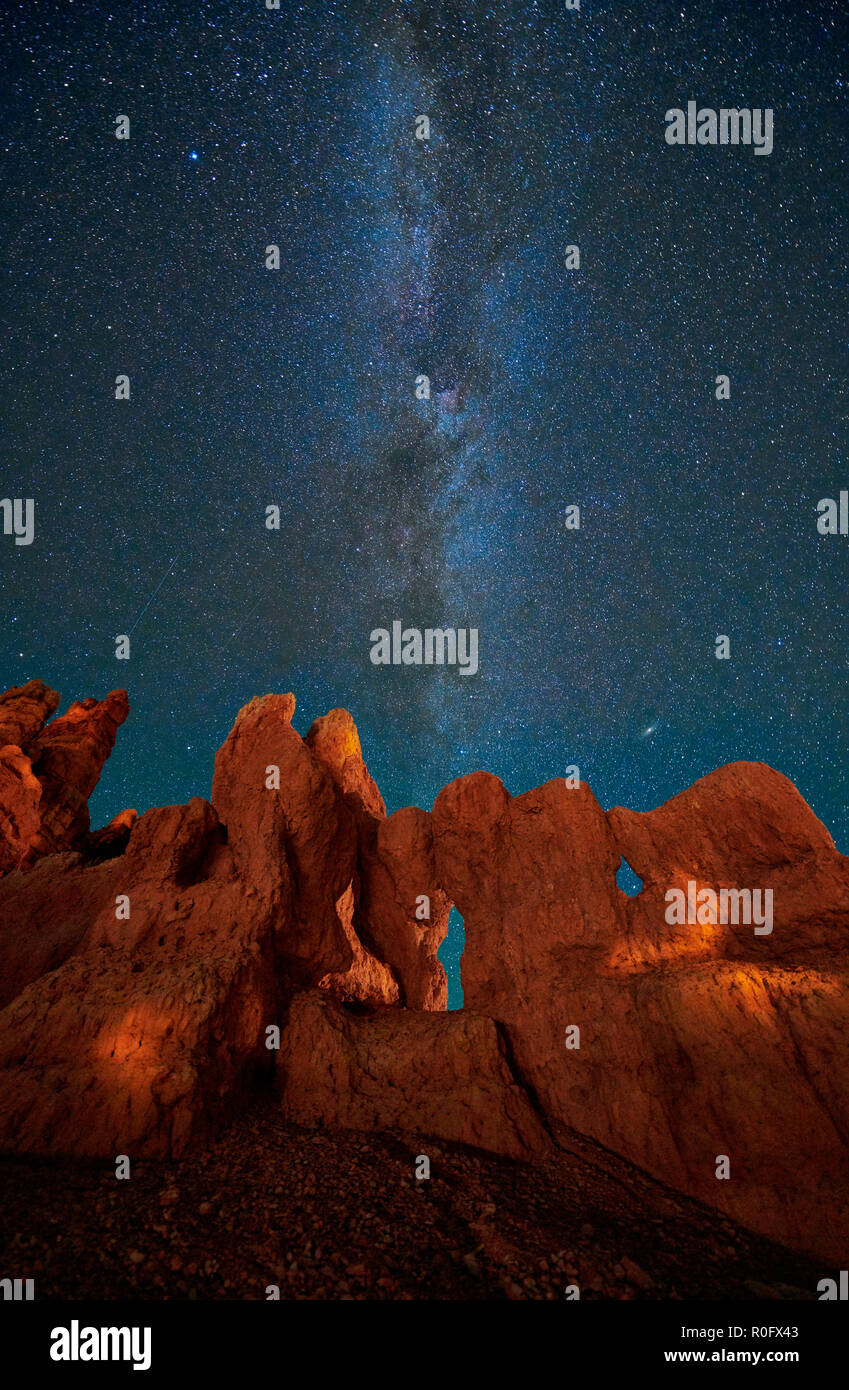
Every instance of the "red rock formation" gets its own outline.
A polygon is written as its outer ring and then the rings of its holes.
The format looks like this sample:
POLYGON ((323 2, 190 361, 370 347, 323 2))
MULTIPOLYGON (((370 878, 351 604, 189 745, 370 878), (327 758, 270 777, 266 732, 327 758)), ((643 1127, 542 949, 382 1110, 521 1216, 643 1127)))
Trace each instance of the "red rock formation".
POLYGON ((0 694, 0 874, 32 864, 40 856, 79 847, 89 830, 88 801, 114 745, 117 728, 126 719, 129 709, 126 691, 114 691, 102 702, 90 699, 74 703, 67 712, 45 727, 45 721, 60 703, 58 694, 38 680, 0 694))
MULTIPOLYGON (((385 995, 385 1002, 401 1002, 412 1008, 444 1010, 447 1002, 447 980, 436 953, 447 932, 450 903, 436 882, 430 816, 416 808, 404 808, 387 819, 384 802, 364 763, 356 726, 348 711, 336 709, 313 722, 305 742, 337 784, 353 814, 358 833, 359 871, 352 907, 354 935, 389 967, 397 983, 385 995)), ((337 993, 347 998, 340 978, 337 993)))
POLYGON ((89 865, 80 854, 45 860, 29 875, 12 875, 1 887, 2 930, 16 903, 5 896, 14 888, 24 898, 28 881, 42 920, 57 879, 48 873, 50 864, 64 865, 64 898, 75 905, 73 924, 66 925, 63 945, 72 949, 59 968, 38 976, 0 1013, 0 1139, 6 1151, 95 1155, 179 1155, 189 1142, 204 1139, 237 1102, 249 1074, 269 1063, 264 1030, 277 1018, 271 908, 256 895, 248 900, 214 808, 197 797, 185 807, 163 807, 144 814, 135 826, 126 855, 89 865))
POLYGON ((434 857, 431 817, 425 812, 413 807, 401 809, 377 824, 374 834, 361 849, 358 931, 391 967, 400 983, 402 999, 408 1008, 441 1011, 447 1006, 447 978, 436 953, 447 933, 451 901, 438 885, 434 857))
POLYGON ((383 819, 386 813, 384 801, 364 762, 358 733, 353 719, 347 710, 337 708, 314 721, 304 741, 318 760, 326 766, 346 797, 354 806, 374 818, 383 819))
MULTIPOLYGON (((237 716, 236 724, 216 757, 212 799, 226 827, 238 868, 250 894, 261 894, 275 909, 275 948, 290 988, 308 988, 319 981, 345 998, 394 1003, 398 1000, 397 983, 353 931, 358 832, 354 813, 326 765, 291 726, 295 697, 269 695, 251 701, 237 716)), ((337 739, 327 739, 327 753, 339 748, 337 739)))
MULTIPOLYGON (((715 771, 652 812, 642 814, 615 807, 608 819, 620 852, 644 881, 643 905, 671 887, 685 887, 688 880, 717 889, 742 885, 769 887, 773 890, 774 922, 772 935, 755 937, 751 928, 731 925, 718 933, 708 933, 711 954, 748 955, 755 949, 769 959, 810 946, 834 945, 834 929, 845 930, 849 905, 849 859, 837 853, 831 836, 787 778, 764 764, 736 762, 715 771)), ((694 932, 685 933, 691 946, 694 932)))
POLYGON ((127 718, 130 707, 124 690, 114 690, 102 702, 91 698, 72 704, 66 713, 53 720, 28 746, 27 751, 33 762, 33 768, 42 785, 41 822, 33 849, 38 855, 76 847, 89 828, 88 799, 98 782, 103 765, 111 753, 118 728, 127 718))
POLYGON ((437 876, 463 916, 466 935, 462 972, 465 1006, 506 1026, 518 1070, 549 1117, 581 1128, 574 1116, 574 1067, 565 1049, 565 1029, 571 1024, 586 1024, 579 1000, 598 958, 606 955, 624 928, 624 898, 615 881, 620 860, 605 816, 586 783, 572 790, 562 778, 513 799, 495 776, 479 772, 450 783, 435 799, 433 821, 437 876))
POLYGON ((0 1010, 16 998, 25 987, 63 964, 80 945, 93 922, 108 904, 114 904, 121 867, 112 861, 87 867, 80 853, 66 853, 41 859, 30 871, 10 873, 0 885, 0 1010))
POLYGON ((13 687, 0 694, 0 748, 10 743, 24 749, 32 741, 58 706, 60 698, 56 692, 39 680, 31 680, 21 687, 13 687))
POLYGON ((0 876, 17 868, 29 860, 40 826, 41 783, 32 771, 32 763, 25 751, 59 703, 59 696, 41 681, 33 680, 20 687, 14 687, 0 695, 0 876))
POLYGON ((41 784, 33 772, 30 760, 15 743, 0 747, 0 876, 16 869, 28 861, 40 827, 41 784))
POLYGON ((318 993, 299 995, 293 1003, 279 1058, 284 1114, 299 1123, 378 1131, 403 1131, 420 1137, 424 1154, 428 1154, 427 1137, 438 1136, 518 1158, 529 1158, 551 1149, 551 1143, 526 1095, 510 1072, 496 1027, 491 1020, 465 1011, 447 1014, 388 1009, 365 1015, 352 1013, 318 993))
POLYGON ((68 1154, 88 1156, 180 1156, 189 1145, 204 1142, 244 1098, 249 1077, 263 1064, 264 1027, 272 1011, 269 995, 272 975, 258 942, 250 934, 228 953, 222 941, 202 941, 189 953, 179 938, 166 934, 158 960, 151 953, 143 963, 124 946, 76 955, 23 991, 0 1015, 0 1063, 5 1081, 0 1096, 0 1134, 4 1151, 45 1155, 68 1154))
POLYGON ((139 816, 135 809, 125 809, 117 814, 106 826, 97 831, 91 832, 84 838, 81 848, 87 857, 104 859, 113 857, 123 852, 128 843, 131 832, 139 816))
POLYGON ((480 773, 450 785, 437 799, 433 812, 438 875, 464 915, 467 941, 463 969, 466 1005, 503 1023, 521 1076, 530 1085, 551 1125, 569 1124, 640 1164, 650 1172, 776 1238, 838 1257, 848 1231, 835 1212, 849 1210, 847 1051, 849 996, 845 948, 849 926, 849 865, 788 781, 759 764, 737 764, 713 774, 646 816, 618 809, 605 818, 588 789, 569 790, 562 781, 512 799, 497 781, 480 773), (774 889, 774 933, 756 937, 752 926, 667 924, 665 891, 690 879, 702 886, 774 889), (629 901, 615 886, 620 853, 644 880, 643 893, 629 901), (717 1157, 726 1154, 732 1163, 729 1181, 717 1180, 717 1157), (580 1048, 567 1047, 567 1028, 580 1028, 580 1048))
MULTIPOLYGON (((294 697, 268 696, 245 707, 217 757, 212 805, 202 800, 119 817, 104 833, 83 838, 84 853, 49 856, 28 873, 11 874, 0 886, 0 940, 8 988, 0 1018, 0 1066, 5 1070, 0 1105, 0 1147, 18 1152, 94 1154, 177 1154, 204 1137, 239 1104, 247 1076, 272 1065, 266 1030, 279 1023, 293 990, 316 986, 363 1005, 397 1004, 400 992, 391 970, 361 943, 352 924, 358 836, 353 813, 327 770, 290 726, 294 697)), ((82 766, 92 738, 92 723, 75 712, 101 709, 86 703, 74 708, 83 750, 75 757, 69 722, 56 741, 69 767, 82 766)))
POLYGON ((849 860, 838 853, 829 834, 787 778, 762 763, 735 763, 715 771, 653 812, 639 814, 617 807, 608 816, 619 850, 645 883, 640 895, 626 904, 627 933, 613 963, 637 1009, 651 1020, 642 1051, 648 1067, 633 1088, 634 1124, 627 1144, 621 1139, 623 1124, 604 1122, 609 1144, 682 1189, 791 1244, 842 1258, 847 1232, 836 1211, 849 1212, 849 1089, 847 1085, 849 1014, 849 860), (773 895, 773 932, 756 936, 752 924, 668 925, 665 892, 691 880, 699 887, 769 889, 773 895), (731 1179, 717 1182, 714 1158, 722 1152, 731 1158, 731 1179), (653 1072, 657 1079, 650 1097, 647 1078, 653 1072))
POLYGON ((354 922, 355 906, 354 879, 336 904, 337 913, 351 952, 351 962, 347 969, 322 976, 318 982, 319 988, 337 999, 352 1003, 360 1003, 375 1007, 383 1005, 398 1005, 401 997, 398 982, 389 965, 377 958, 360 939, 354 922))
POLYGON ((847 1085, 849 865, 789 781, 759 763, 724 767, 652 813, 603 812, 589 789, 554 781, 516 798, 485 772, 458 780, 439 793, 432 815, 410 807, 389 816, 365 765, 352 719, 337 709, 314 724, 305 740, 292 728, 293 696, 264 696, 244 707, 216 759, 212 800, 118 816, 105 830, 89 834, 86 802, 127 710, 124 693, 78 704, 46 727, 56 698, 33 681, 0 699, 0 729, 10 740, 0 753, 0 965, 0 1150, 49 1154, 178 1154, 207 1138, 250 1094, 251 1079, 274 1070, 275 1028, 281 1032, 277 1071, 286 1113, 302 1122, 409 1130, 528 1158, 576 1129, 761 1232, 839 1260, 849 1236, 849 1089, 847 1085), (774 931, 755 936, 752 924, 666 922, 667 891, 697 887, 772 890, 774 931), (453 901, 465 918, 464 990, 467 1012, 445 1015, 445 976, 436 957, 453 901), (629 900, 615 885, 621 855, 643 877, 643 892, 629 900), (730 1158, 730 1180, 715 1177, 720 1154, 730 1158))

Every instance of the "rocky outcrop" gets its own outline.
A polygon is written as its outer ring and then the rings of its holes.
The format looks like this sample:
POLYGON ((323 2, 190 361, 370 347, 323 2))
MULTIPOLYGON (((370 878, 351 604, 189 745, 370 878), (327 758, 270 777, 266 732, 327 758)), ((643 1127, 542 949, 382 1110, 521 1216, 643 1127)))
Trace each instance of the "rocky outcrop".
POLYGON ((328 770, 355 812, 374 819, 385 819, 386 811, 383 799, 364 762, 357 728, 349 712, 338 708, 314 721, 304 741, 313 754, 328 770))
POLYGON ((624 896, 615 883, 620 860, 604 813, 586 783, 572 790, 562 778, 513 799, 491 774, 476 773, 450 784, 438 796, 432 810, 437 876, 464 919, 467 940, 462 967, 465 1006, 507 1025, 519 1070, 532 1087, 546 1113, 558 1117, 569 1115, 574 1081, 566 1065, 565 1029, 578 1021, 569 999, 582 991, 588 959, 605 955, 622 933, 624 896))
POLYGON ((87 857, 105 859, 115 857, 126 849, 132 829, 138 819, 138 812, 133 809, 125 809, 117 814, 106 826, 87 835, 82 842, 81 848, 87 857))
POLYGON ((60 695, 40 680, 31 680, 22 686, 12 688, 0 694, 0 748, 11 743, 24 750, 41 730, 46 722, 59 706, 60 695))
POLYGON ((103 702, 91 699, 73 703, 66 713, 50 723, 45 722, 58 706, 59 694, 35 679, 0 696, 0 874, 31 865, 39 857, 78 847, 89 831, 88 799, 99 779, 103 764, 111 753, 118 728, 130 711, 126 691, 112 691, 103 702))
MULTIPOLYGON (((357 955, 356 939, 367 944, 370 953, 388 964, 395 984, 385 992, 385 1002, 400 1002, 411 1008, 444 1010, 447 1002, 447 979, 436 953, 447 932, 450 903, 436 882, 430 816, 416 808, 406 808, 387 818, 384 802, 364 762, 356 727, 348 711, 335 709, 313 722, 305 742, 332 777, 351 811, 357 830, 358 873, 352 905, 357 930, 351 947, 357 955)), ((337 993, 347 998, 343 977, 336 977, 337 993)), ((359 964, 353 971, 354 981, 363 970, 359 964)))
MULTIPOLYGON (((10 873, 0 884, 0 1010, 10 1003, 30 984, 61 966, 80 946, 96 919, 117 896, 122 875, 119 861, 89 865, 80 853, 65 853, 41 859, 30 871, 10 873)), ((0 1013, 0 1030, 4 1027, 0 1013)))
MULTIPOLYGON (((38 1153, 177 1155, 212 1132, 224 1113, 231 1113, 248 1075, 267 1063, 264 1031, 275 1010, 269 909, 257 898, 248 903, 215 809, 197 797, 185 807, 165 807, 145 813, 136 824, 126 854, 101 864, 86 864, 80 856, 65 856, 65 894, 74 907, 75 927, 70 952, 59 968, 38 976, 0 1013, 0 1060, 5 1084, 0 1090, 0 1135, 7 1150, 38 1153)), ((29 878, 43 914, 51 889, 46 860, 30 875, 14 875, 3 888, 29 878)))
MULTIPOLYGON (((749 926, 731 924, 717 933, 707 933, 710 954, 749 955, 754 951, 767 960, 809 948, 833 947, 844 940, 849 904, 849 859, 837 852, 832 838, 787 777, 762 763, 734 763, 716 770, 652 812, 640 813, 616 807, 608 817, 619 851, 644 882, 639 920, 647 919, 646 907, 670 887, 686 888, 687 880, 716 889, 746 886, 773 890, 773 932, 756 936, 749 926)), ((685 932, 686 943, 692 948, 695 933, 685 932)), ((631 912, 630 932, 640 925, 631 912)), ((665 940, 675 936, 664 922, 665 940)))
MULTIPOLYGON (((715 771, 655 811, 639 814, 618 807, 608 816, 619 850, 645 883, 640 895, 626 904, 626 934, 611 962, 633 1001, 632 1037, 642 1014, 650 1023, 642 1048, 646 1071, 634 1080, 635 1123, 626 1145, 623 1122, 602 1122, 610 1144, 668 1182, 793 1245, 825 1251, 838 1259, 848 1233, 836 1211, 849 1212, 849 1045, 849 862, 788 779, 762 763, 736 763, 715 771), (771 931, 751 921, 668 924, 665 895, 673 887, 685 893, 688 882, 701 889, 771 892, 771 931), (716 1156, 727 1155, 731 1176, 717 1181, 716 1156), (657 1078, 649 1096, 648 1076, 657 1078)), ((611 1116, 612 1088, 598 1077, 611 1116)))
MULTIPOLYGON (((175 1154, 204 1139, 240 1104, 248 1078, 272 1068, 269 1032, 282 1023, 293 993, 312 988, 363 1008, 398 1004, 400 990, 391 966, 373 953, 357 934, 358 832, 355 814, 329 770, 292 728, 293 696, 266 696, 244 707, 216 760, 212 804, 196 797, 186 805, 120 814, 104 831, 82 837, 80 852, 44 857, 28 872, 12 872, 0 885, 0 940, 5 988, 0 1015, 0 1148, 17 1152, 81 1154, 175 1154)), ((73 708, 54 745, 63 748, 68 767, 81 766, 110 703, 87 701, 73 708), (75 722, 83 746, 75 755, 69 725, 75 722)))
POLYGON ((362 846, 360 872, 359 931, 392 968, 400 984, 402 999, 408 1008, 441 1011, 447 1006, 447 978, 436 953, 447 933, 451 901, 437 881, 431 815, 414 807, 400 809, 377 824, 374 835, 362 846))
POLYGON ((252 701, 240 712, 231 733, 216 757, 212 797, 224 823, 246 893, 266 900, 273 912, 275 954, 290 989, 308 988, 317 983, 349 1000, 396 1003, 399 991, 389 969, 376 960, 354 930, 358 834, 355 814, 327 765, 293 729, 294 696, 269 695, 252 701))
POLYGON ((588 787, 556 780, 516 798, 486 772, 461 778, 441 791, 431 813, 409 807, 387 816, 348 713, 331 710, 302 739, 293 726, 294 696, 268 694, 245 705, 216 758, 211 800, 118 815, 103 831, 89 832, 86 802, 127 709, 124 693, 78 703, 50 724, 54 693, 35 681, 0 699, 0 728, 19 739, 0 749, 0 1061, 0 1150, 40 1154, 177 1155, 206 1140, 250 1098, 253 1081, 274 1081, 284 1113, 300 1123, 403 1132, 443 1138, 524 1160, 543 1155, 578 1130, 673 1186, 780 1240, 841 1260, 849 1232, 849 1052, 849 863, 788 780, 760 763, 721 768, 653 812, 603 811, 588 787), (747 893, 771 894, 770 929, 668 910, 672 890, 685 905, 724 891, 745 911, 747 893), (465 918, 464 1011, 446 1014, 445 974, 436 956, 454 903, 465 918), (623 857, 643 880, 642 892, 628 899, 615 881, 623 857))
POLYGON ((847 1032, 849 1028, 849 865, 788 780, 760 764, 736 764, 712 774, 653 813, 639 814, 618 809, 605 816, 587 788, 571 789, 559 781, 512 799, 496 779, 478 773, 452 784, 439 795, 433 811, 438 876, 464 916, 467 942, 463 965, 465 1004, 502 1024, 521 1074, 553 1127, 566 1124, 598 1140, 669 1183, 784 1241, 839 1256, 848 1232, 834 1212, 849 1210, 849 1109, 847 1032), (691 883, 704 888, 771 889, 774 903, 774 931, 756 937, 753 924, 668 922, 666 893, 691 883), (645 882, 640 896, 628 900, 615 885, 621 855, 645 882))

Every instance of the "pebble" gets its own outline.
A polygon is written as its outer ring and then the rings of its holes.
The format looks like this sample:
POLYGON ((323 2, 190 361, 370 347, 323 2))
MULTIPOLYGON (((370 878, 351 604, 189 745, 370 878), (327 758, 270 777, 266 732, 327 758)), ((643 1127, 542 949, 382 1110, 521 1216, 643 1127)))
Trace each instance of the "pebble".
POLYGON ((654 1289, 655 1283, 651 1276, 626 1256, 622 1256, 621 1263, 627 1281, 645 1291, 654 1289))

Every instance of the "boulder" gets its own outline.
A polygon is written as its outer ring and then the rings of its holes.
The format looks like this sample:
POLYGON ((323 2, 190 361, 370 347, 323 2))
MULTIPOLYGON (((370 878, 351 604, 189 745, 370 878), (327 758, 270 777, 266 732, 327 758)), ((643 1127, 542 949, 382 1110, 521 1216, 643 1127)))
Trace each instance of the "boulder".
POLYGON ((534 1159, 551 1150, 551 1141, 525 1093, 512 1076, 498 1028, 491 1020, 463 1011, 448 1014, 390 1008, 368 1013, 354 1012, 316 991, 293 999, 278 1058, 282 1105, 285 1116, 298 1123, 374 1131, 400 1131, 421 1137, 423 1153, 427 1153, 427 1138, 443 1138, 517 1158, 534 1159))

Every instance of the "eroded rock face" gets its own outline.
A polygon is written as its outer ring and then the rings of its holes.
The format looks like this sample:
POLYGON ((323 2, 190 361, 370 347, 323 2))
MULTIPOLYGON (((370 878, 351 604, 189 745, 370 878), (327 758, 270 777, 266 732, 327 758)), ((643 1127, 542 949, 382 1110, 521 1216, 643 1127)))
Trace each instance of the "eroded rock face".
MULTIPOLYGON (((671 886, 685 889, 688 880, 714 888, 745 886, 773 889, 773 933, 757 937, 749 928, 731 924, 717 933, 708 933, 711 954, 737 955, 761 948, 766 960, 809 947, 833 946, 845 929, 849 904, 849 859, 837 852, 830 834, 788 779, 765 764, 736 762, 716 770, 654 811, 639 814, 618 806, 609 813, 609 822, 620 851, 643 881, 642 908, 671 886)), ((687 932, 687 943, 692 948, 694 932, 687 932)))
POLYGON ((252 1070, 269 1063, 263 1036, 276 1011, 271 915, 259 899, 247 903, 219 817, 209 804, 196 797, 187 806, 157 808, 138 819, 126 854, 102 863, 86 863, 82 855, 65 855, 42 861, 29 875, 13 875, 0 886, 0 929, 16 910, 14 890, 25 903, 29 884, 30 918, 47 925, 42 953, 49 973, 37 974, 0 1014, 0 1065, 5 1080, 0 1093, 0 1143, 6 1151, 92 1155, 179 1155, 189 1142, 202 1140, 232 1110, 252 1070))
POLYGON ((352 883, 356 865, 356 832, 352 816, 329 774, 290 724, 295 706, 294 695, 258 697, 243 708, 216 758, 211 800, 227 828, 228 840, 247 892, 272 904, 276 922, 275 944, 293 986, 308 987, 326 974, 348 970, 353 958, 338 906, 352 883))
POLYGON ((95 919, 114 899, 118 891, 114 863, 87 867, 80 853, 70 852, 41 859, 30 871, 10 873, 0 884, 0 1009, 4 1008, 30 984, 63 964, 80 945, 95 919))
POLYGON ((190 1144, 203 1143, 246 1096, 251 1071, 262 1064, 263 1030, 272 1008, 269 996, 271 973, 259 943, 251 937, 228 951, 221 940, 204 939, 205 950, 187 950, 184 942, 167 937, 159 952, 140 959, 137 951, 115 946, 72 956, 65 964, 31 984, 0 1014, 0 1062, 4 1083, 0 1095, 0 1135, 3 1151, 50 1155, 179 1157, 190 1144))
POLYGON ((377 824, 374 835, 362 847, 360 871, 359 932, 391 966, 400 984, 402 1000, 409 1009, 444 1011, 447 1004, 447 978, 437 952, 448 931, 451 901, 439 885, 436 872, 431 815, 412 806, 397 811, 377 824))
POLYGON ((736 764, 712 774, 664 806, 644 815, 618 809, 604 816, 588 789, 568 790, 564 781, 512 799, 497 780, 478 773, 440 792, 433 812, 438 874, 465 917, 467 945, 462 968, 467 1005, 502 1022, 522 1078, 532 1088, 551 1126, 570 1125, 645 1167, 647 1171, 781 1240, 838 1257, 849 1224, 834 1213, 849 1211, 846 1159, 849 1130, 849 997, 846 948, 849 931, 849 864, 788 781, 760 764, 736 764), (773 889, 774 929, 756 937, 753 924, 667 923, 666 892, 692 881, 701 888, 773 889), (640 896, 628 900, 615 885, 621 854, 645 882, 640 896), (730 1180, 716 1178, 720 1155, 730 1158, 730 1180))
POLYGON ((81 848, 87 857, 104 859, 115 857, 126 849, 130 834, 138 818, 137 810, 129 808, 120 812, 104 827, 99 830, 91 832, 84 838, 81 848))
MULTIPOLYGON (((849 860, 837 852, 831 837, 787 778, 762 763, 735 763, 711 773, 657 810, 640 815, 617 807, 608 817, 620 851, 645 883, 642 893, 626 905, 627 934, 613 964, 627 982, 636 1026, 641 1013, 650 1024, 642 1050, 649 1067, 633 1089, 638 1110, 628 1156, 673 1184, 788 1243, 841 1257, 849 1226, 836 1212, 849 1213, 849 1044, 849 860), (689 882, 718 893, 724 888, 771 891, 771 932, 757 935, 753 922, 669 924, 664 893, 689 882), (715 1157, 729 1155, 731 1179, 717 1182, 715 1157), (652 1096, 645 1081, 653 1073, 659 1079, 652 1096)), ((610 1083, 596 1080, 610 1097, 610 1083)))
POLYGON ((216 759, 211 800, 120 814, 102 831, 89 832, 86 802, 128 709, 124 692, 80 702, 46 725, 59 697, 37 681, 0 699, 0 929, 0 1151, 46 1154, 176 1155, 205 1140, 249 1097, 255 1080, 276 1073, 286 1113, 302 1123, 393 1129, 450 1139, 528 1160, 575 1129, 759 1231, 838 1261, 849 1239, 849 863, 788 780, 760 763, 723 767, 653 812, 603 811, 589 789, 556 780, 516 798, 486 772, 459 779, 441 792, 431 813, 408 807, 387 817, 350 716, 339 709, 316 721, 304 740, 292 726, 293 695, 266 695, 244 706, 216 759), (770 892, 772 930, 756 935, 753 922, 690 921, 668 916, 668 893, 770 892), (453 902, 465 918, 464 1011, 445 1014, 445 976, 437 957, 453 902), (629 900, 615 884, 622 856, 643 880, 642 893, 629 900), (731 1165, 728 1181, 716 1176, 722 1155, 731 1165))
POLYGON ((506 1024, 520 1072, 533 1089, 546 1113, 571 1123, 572 1074, 564 1063, 565 1028, 576 1020, 572 998, 583 982, 589 964, 610 949, 622 931, 624 898, 614 881, 620 860, 605 816, 586 783, 571 791, 562 778, 513 799, 498 779, 486 773, 475 773, 450 784, 438 796, 432 810, 437 876, 465 919, 466 942, 462 971, 465 1006, 506 1024))
POLYGON ((353 719, 347 710, 337 708, 314 721, 304 741, 317 759, 326 766, 346 797, 355 808, 376 819, 384 818, 386 814, 384 801, 364 762, 358 732, 353 719))
POLYGON ((323 995, 310 992, 294 999, 279 1058, 283 1111, 289 1118, 304 1125, 324 1125, 372 1131, 391 1130, 442 1137, 518 1158, 530 1158, 551 1148, 547 1133, 507 1065, 495 1023, 469 1012, 443 1013, 382 1010, 365 1015, 353 1013, 323 995))
POLYGON ((38 855, 74 847, 89 830, 88 798, 98 782, 103 765, 113 749, 117 730, 127 717, 129 708, 126 691, 112 691, 103 701, 89 699, 73 703, 67 712, 52 721, 28 746, 34 769, 42 785, 41 816, 40 830, 34 848, 38 855))
POLYGON ((378 992, 385 1003, 402 1003, 411 1008, 444 1010, 447 1002, 447 980, 436 953, 447 932, 450 903, 436 883, 430 816, 416 808, 404 808, 387 819, 384 802, 363 760, 356 726, 348 711, 336 709, 314 721, 306 738, 307 746, 326 769, 342 793, 356 825, 358 870, 353 886, 347 930, 355 960, 347 978, 344 974, 327 977, 338 997, 375 1002, 378 992), (378 983, 388 969, 389 977, 382 986, 378 983), (375 962, 387 963, 376 972, 375 962), (376 981, 369 989, 367 982, 371 977, 376 981))
POLYGON ((355 923, 355 902, 354 879, 336 904, 337 914, 350 948, 351 962, 346 970, 325 974, 318 982, 320 988, 336 999, 349 1003, 359 1003, 373 1007, 400 1004, 401 994, 398 982, 390 966, 382 961, 360 940, 355 923))
POLYGON ((102 702, 91 698, 73 704, 66 713, 45 726, 45 721, 58 706, 60 696, 38 680, 0 694, 0 874, 31 865, 39 857, 79 847, 89 830, 88 800, 99 779, 103 764, 111 753, 118 728, 130 711, 125 690, 112 691, 102 702))
POLYGON ((32 680, 19 687, 13 687, 0 694, 0 748, 10 743, 24 750, 59 706, 60 695, 40 680, 32 680))
POLYGON ((15 743, 0 747, 0 876, 19 868, 30 860, 32 849, 37 839, 41 823, 40 808, 42 793, 41 784, 33 772, 30 760, 15 743))
MULTIPOLYGON (((4 1151, 67 1154, 179 1154, 191 1142, 200 1142, 241 1103, 252 1077, 273 1065, 267 1030, 280 1024, 293 991, 315 987, 362 1006, 394 1005, 400 996, 392 969, 359 940, 354 923, 358 834, 354 814, 326 767, 291 727, 293 696, 268 696, 245 707, 217 757, 213 789, 214 805, 195 797, 186 805, 122 813, 103 831, 81 837, 82 852, 43 857, 31 871, 10 874, 0 885, 0 948, 4 962, 0 1020, 0 1146, 4 1151)), ((75 705, 52 743, 54 780, 60 752, 67 768, 80 767, 100 735, 109 735, 110 702, 75 705), (83 747, 73 752, 73 727, 83 747)))

